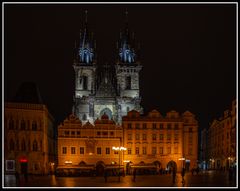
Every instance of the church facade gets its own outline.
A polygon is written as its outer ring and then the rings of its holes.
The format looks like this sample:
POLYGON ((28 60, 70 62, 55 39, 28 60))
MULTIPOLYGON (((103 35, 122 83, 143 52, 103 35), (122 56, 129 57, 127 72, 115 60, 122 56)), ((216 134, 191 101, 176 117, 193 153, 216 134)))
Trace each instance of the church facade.
POLYGON ((118 54, 116 62, 111 64, 99 64, 96 55, 96 44, 88 29, 87 22, 86 20, 84 31, 80 33, 80 38, 78 42, 75 46, 73 67, 75 72, 75 87, 73 112, 84 124, 88 121, 92 123, 104 114, 108 115, 109 118, 114 120, 117 124, 121 124, 122 116, 126 115, 129 110, 134 110, 142 112, 142 108, 140 104, 141 98, 139 88, 139 73, 142 68, 142 66, 138 60, 138 56, 135 47, 134 38, 130 34, 127 22, 123 33, 120 34, 120 38, 118 42, 117 53, 118 54))

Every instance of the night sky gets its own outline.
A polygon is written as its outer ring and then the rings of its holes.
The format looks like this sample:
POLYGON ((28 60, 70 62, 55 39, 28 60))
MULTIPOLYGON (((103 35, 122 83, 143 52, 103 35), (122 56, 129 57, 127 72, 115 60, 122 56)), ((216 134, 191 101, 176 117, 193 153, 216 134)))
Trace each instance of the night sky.
POLYGON ((206 127, 213 119, 222 115, 224 110, 230 107, 232 100, 236 98, 236 84, 237 80, 236 69, 236 4, 205 4, 179 5, 169 4, 141 5, 137 4, 133 5, 128 4, 124 5, 110 4, 106 5, 66 4, 62 5, 56 4, 27 4, 4 4, 4 91, 5 101, 10 100, 15 94, 22 82, 29 81, 35 82, 39 87, 42 98, 55 118, 57 125, 61 122, 71 113, 74 90, 74 82, 73 57, 74 43, 79 37, 79 31, 84 28, 85 10, 88 10, 88 22, 89 30, 94 33, 97 45, 98 64, 110 63, 114 64, 117 52, 116 45, 120 31, 125 27, 125 11, 127 10, 130 31, 135 31, 136 41, 140 43, 140 60, 143 67, 140 77, 140 92, 145 113, 156 108, 162 115, 171 110, 175 110, 181 113, 187 110, 193 112, 196 116, 201 128, 206 127))

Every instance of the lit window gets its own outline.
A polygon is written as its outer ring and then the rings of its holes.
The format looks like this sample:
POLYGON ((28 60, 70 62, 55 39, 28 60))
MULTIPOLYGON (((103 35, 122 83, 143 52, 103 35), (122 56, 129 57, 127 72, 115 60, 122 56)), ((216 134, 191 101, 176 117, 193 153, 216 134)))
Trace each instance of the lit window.
POLYGON ((80 154, 84 154, 84 147, 80 147, 80 154))
POLYGON ((147 150, 146 147, 141 148, 143 149, 143 154, 146 155, 147 154, 147 150))
POLYGON ((67 154, 67 147, 63 147, 62 150, 62 154, 67 154))
POLYGON ((131 155, 131 148, 128 148, 128 154, 131 155))
POLYGON ((108 148, 110 147, 106 148, 106 154, 110 154, 110 148, 108 148))
POLYGON ((75 147, 71 147, 71 154, 76 154, 76 153, 75 150, 76 152, 75 147))
POLYGON ((152 147, 152 153, 154 156, 157 152, 157 148, 156 147, 152 147))
POLYGON ((139 147, 136 147, 136 153, 138 156, 139 152, 139 147))

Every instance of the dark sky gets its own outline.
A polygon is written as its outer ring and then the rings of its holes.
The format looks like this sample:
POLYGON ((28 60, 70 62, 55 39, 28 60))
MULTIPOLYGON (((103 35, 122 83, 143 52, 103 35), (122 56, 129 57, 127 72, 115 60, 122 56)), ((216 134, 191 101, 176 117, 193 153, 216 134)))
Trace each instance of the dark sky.
POLYGON ((38 84, 43 99, 58 123, 64 120, 71 112, 74 89, 73 51, 74 47, 74 41, 79 38, 79 30, 83 29, 84 19, 84 11, 88 9, 88 23, 90 31, 94 32, 97 43, 98 64, 114 63, 116 55, 116 43, 118 39, 120 30, 124 28, 125 16, 125 10, 127 9, 130 30, 135 32, 136 40, 141 44, 141 62, 143 66, 140 79, 142 102, 145 113, 155 108, 163 115, 172 109, 182 113, 187 109, 195 114, 199 122, 201 128, 206 127, 213 118, 218 117, 231 105, 231 101, 236 97, 236 4, 210 4, 202 5, 196 4, 188 5, 184 4, 176 5, 157 4, 153 5, 127 5, 87 5, 83 4, 73 5, 45 4, 40 5, 34 4, 4 4, 4 88, 5 101, 13 97, 21 83, 25 81, 32 81, 38 84))

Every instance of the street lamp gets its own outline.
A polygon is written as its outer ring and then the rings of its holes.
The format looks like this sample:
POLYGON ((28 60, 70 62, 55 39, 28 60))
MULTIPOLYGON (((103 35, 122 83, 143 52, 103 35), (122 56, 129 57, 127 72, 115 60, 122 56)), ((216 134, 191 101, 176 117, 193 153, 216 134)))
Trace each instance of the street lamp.
POLYGON ((120 181, 120 151, 123 151, 128 150, 124 147, 112 147, 112 149, 119 152, 119 183, 120 181))

